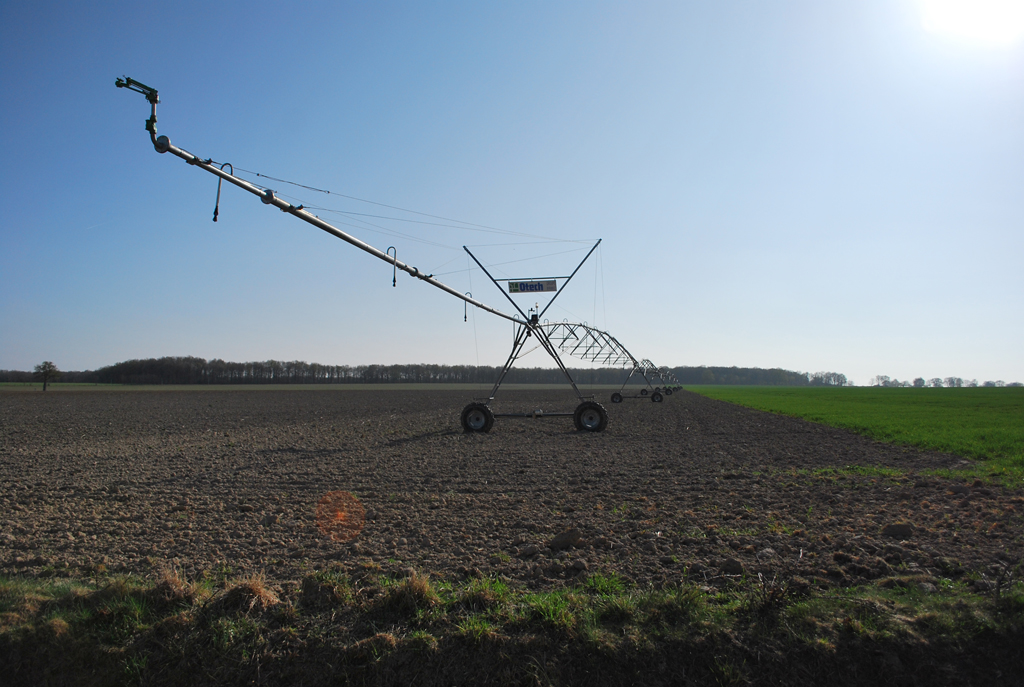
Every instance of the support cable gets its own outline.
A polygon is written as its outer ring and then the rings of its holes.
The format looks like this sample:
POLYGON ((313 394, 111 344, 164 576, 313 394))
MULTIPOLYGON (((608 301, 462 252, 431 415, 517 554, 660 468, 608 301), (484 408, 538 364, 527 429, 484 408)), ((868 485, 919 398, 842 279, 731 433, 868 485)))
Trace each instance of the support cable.
MULTIPOLYGON (((499 228, 431 214, 335 192, 294 182, 238 167, 238 171, 258 177, 307 189, 312 191, 344 198, 409 213, 455 223, 460 226, 452 227, 473 230, 554 241, 564 241, 564 239, 559 239, 499 228)), ((380 216, 376 215, 366 215, 373 217, 426 224, 434 224, 415 220, 380 216)), ((364 214, 324 208, 317 208, 322 210, 347 214, 364 214)))

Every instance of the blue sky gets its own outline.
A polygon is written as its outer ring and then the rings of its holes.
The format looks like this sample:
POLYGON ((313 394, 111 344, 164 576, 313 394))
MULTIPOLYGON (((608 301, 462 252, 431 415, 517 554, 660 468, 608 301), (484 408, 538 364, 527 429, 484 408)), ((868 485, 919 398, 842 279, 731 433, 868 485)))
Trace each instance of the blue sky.
MULTIPOLYGON (((547 239, 380 219, 317 212, 380 249, 395 245, 400 258, 495 306, 509 310, 502 294, 467 264, 463 244, 508 277, 567 274, 597 237, 603 244, 548 313, 554 319, 585 320, 612 333, 636 355, 666 365, 735 365, 843 372, 862 385, 875 375, 1024 380, 1024 269, 1024 41, 972 39, 928 29, 916 0, 772 2, 580 3, 266 3, 7 3, 0 26, 0 173, 7 200, 0 209, 0 369, 26 369, 50 359, 62 369, 91 369, 131 358, 182 354, 231 360, 295 359, 336 364, 392 363, 501 364, 509 351, 512 325, 480 311, 464 322, 462 302, 406 276, 393 289, 388 266, 234 188, 223 189, 218 223, 211 222, 217 182, 206 173, 153 151, 143 126, 149 110, 143 96, 113 87, 115 77, 128 75, 160 90, 159 132, 202 158, 335 192, 331 196, 263 180, 294 203, 409 219, 425 218, 350 200, 340 194, 547 239)), ((521 364, 550 365, 539 350, 521 364)))

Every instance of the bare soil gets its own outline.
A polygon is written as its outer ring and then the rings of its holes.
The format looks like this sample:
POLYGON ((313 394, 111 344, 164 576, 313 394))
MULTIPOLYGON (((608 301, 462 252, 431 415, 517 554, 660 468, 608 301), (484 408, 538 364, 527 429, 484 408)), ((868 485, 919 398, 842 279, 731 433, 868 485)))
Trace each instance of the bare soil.
MULTIPOLYGON (((613 405, 601 394, 611 419, 605 433, 576 432, 570 418, 499 419, 490 434, 466 435, 459 426, 458 413, 473 395, 465 391, 362 390, 345 387, 318 390, 72 391, 0 393, 0 575, 35 575, 148 574, 170 568, 189 576, 263 574, 287 590, 311 570, 332 565, 354 568, 372 561, 397 575, 410 568, 441 578, 500 575, 526 587, 549 588, 600 572, 654 587, 687 579, 711 585, 735 575, 784 572, 799 586, 851 585, 909 575, 925 588, 943 578, 972 579, 983 588, 1024 555, 1022 493, 997 486, 957 482, 924 474, 928 469, 965 467, 965 459, 879 443, 848 432, 747 409, 680 391, 659 404, 636 400, 613 405), (316 526, 317 503, 332 491, 351 491, 365 507, 366 525, 354 540, 339 544, 316 526), (882 530, 894 523, 911 525, 887 537, 882 530)), ((513 391, 503 394, 496 410, 573 410, 574 399, 566 393, 513 391)))

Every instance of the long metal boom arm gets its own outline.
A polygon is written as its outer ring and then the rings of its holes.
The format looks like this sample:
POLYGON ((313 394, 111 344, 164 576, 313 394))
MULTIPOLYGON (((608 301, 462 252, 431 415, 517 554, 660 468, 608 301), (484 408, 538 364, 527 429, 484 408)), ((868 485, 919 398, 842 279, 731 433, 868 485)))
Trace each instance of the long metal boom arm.
POLYGON ((496 309, 457 290, 401 261, 326 222, 299 206, 293 205, 279 198, 270 190, 264 190, 248 182, 223 171, 213 164, 211 160, 204 160, 191 153, 171 144, 166 136, 154 137, 154 145, 157 151, 163 153, 168 152, 242 189, 260 197, 264 204, 272 205, 346 242, 403 271, 483 310, 508 320, 521 324, 526 324, 524 320, 496 309))

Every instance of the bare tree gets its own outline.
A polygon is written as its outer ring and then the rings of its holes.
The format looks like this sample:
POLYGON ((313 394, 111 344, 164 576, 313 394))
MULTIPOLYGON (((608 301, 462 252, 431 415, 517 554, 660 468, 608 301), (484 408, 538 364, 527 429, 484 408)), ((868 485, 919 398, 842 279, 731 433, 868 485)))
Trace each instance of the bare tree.
POLYGON ((916 388, 921 388, 925 387, 926 383, 923 378, 918 377, 913 380, 913 386, 916 388))
POLYGON ((959 388, 963 386, 963 379, 956 377, 947 377, 944 381, 946 388, 959 388))
POLYGON ((808 373, 807 377, 809 386, 845 386, 848 380, 844 374, 833 372, 817 372, 812 374, 808 373))
POLYGON ((828 372, 825 376, 825 384, 829 386, 846 386, 848 381, 844 373, 828 372))
POLYGON ((935 388, 941 388, 943 385, 943 380, 939 378, 933 378, 928 381, 928 386, 935 388))
POLYGON ((57 378, 60 376, 60 372, 56 365, 50 361, 45 361, 35 366, 34 371, 36 377, 42 380, 43 384, 43 390, 45 393, 49 381, 57 378))

